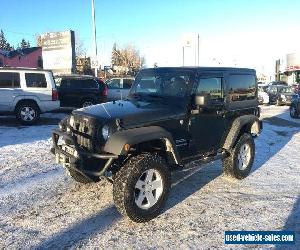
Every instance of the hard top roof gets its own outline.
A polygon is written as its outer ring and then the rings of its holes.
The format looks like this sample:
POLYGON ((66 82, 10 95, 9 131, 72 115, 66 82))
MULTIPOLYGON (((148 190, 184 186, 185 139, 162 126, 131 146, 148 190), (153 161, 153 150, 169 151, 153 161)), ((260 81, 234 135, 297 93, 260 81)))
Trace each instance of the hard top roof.
POLYGON ((0 70, 4 70, 8 71, 6 70, 21 71, 38 71, 49 72, 53 72, 50 70, 44 69, 34 68, 18 67, 12 67, 6 66, 4 67, 0 67, 0 70))
POLYGON ((154 68, 148 68, 143 70, 169 70, 173 71, 178 70, 188 70, 202 72, 200 71, 207 72, 211 72, 215 71, 219 72, 223 72, 242 73, 248 73, 255 74, 256 72, 254 69, 246 68, 225 67, 224 67, 158 67, 154 68))

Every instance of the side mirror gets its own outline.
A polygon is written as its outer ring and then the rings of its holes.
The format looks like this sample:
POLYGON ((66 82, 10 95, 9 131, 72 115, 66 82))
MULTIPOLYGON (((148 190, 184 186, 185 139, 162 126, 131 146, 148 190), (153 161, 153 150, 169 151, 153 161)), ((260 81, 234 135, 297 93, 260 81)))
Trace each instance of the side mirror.
POLYGON ((194 101, 195 105, 198 107, 204 107, 209 106, 210 102, 210 96, 208 95, 202 96, 204 95, 196 95, 194 101))

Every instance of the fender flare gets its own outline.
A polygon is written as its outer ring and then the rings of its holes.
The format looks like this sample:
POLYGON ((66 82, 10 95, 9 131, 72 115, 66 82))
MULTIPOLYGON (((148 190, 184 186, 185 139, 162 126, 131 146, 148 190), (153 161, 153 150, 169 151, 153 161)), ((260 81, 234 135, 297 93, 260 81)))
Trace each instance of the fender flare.
POLYGON ((166 147, 166 151, 171 153, 173 159, 176 164, 180 164, 181 161, 174 142, 172 135, 162 127, 154 126, 145 127, 135 128, 119 131, 110 136, 106 143, 104 147, 104 152, 111 153, 117 155, 127 155, 127 151, 124 149, 125 144, 134 145, 153 140, 160 140, 164 141, 166 147))
POLYGON ((229 150, 233 147, 237 140, 241 129, 243 127, 248 124, 248 130, 251 134, 256 136, 260 134, 262 129, 262 123, 257 116, 253 115, 244 115, 239 117, 234 120, 228 133, 223 146, 224 149, 229 150))

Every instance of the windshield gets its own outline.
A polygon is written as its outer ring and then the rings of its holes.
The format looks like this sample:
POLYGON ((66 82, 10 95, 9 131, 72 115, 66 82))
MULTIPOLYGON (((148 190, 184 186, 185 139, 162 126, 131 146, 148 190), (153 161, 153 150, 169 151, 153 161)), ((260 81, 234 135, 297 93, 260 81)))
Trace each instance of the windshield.
POLYGON ((282 88, 280 89, 280 93, 292 93, 292 88, 290 87, 285 87, 287 88, 282 88))
POLYGON ((149 69, 147 70, 142 70, 138 75, 132 87, 130 92, 130 96, 138 95, 147 97, 171 97, 182 98, 186 96, 189 92, 193 77, 194 73, 190 71, 184 70, 165 70, 167 69, 161 70, 149 69))

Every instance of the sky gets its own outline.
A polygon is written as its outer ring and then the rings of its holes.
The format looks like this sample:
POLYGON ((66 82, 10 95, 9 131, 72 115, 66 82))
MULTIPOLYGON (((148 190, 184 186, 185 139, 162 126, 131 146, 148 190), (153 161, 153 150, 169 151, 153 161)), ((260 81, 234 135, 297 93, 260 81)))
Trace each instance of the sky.
MULTIPOLYGON (((197 64, 197 38, 199 33, 199 66, 227 66, 250 67, 266 74, 273 74, 275 66, 275 60, 285 56, 286 54, 300 51, 300 21, 299 14, 300 0, 251 0, 209 0, 205 1, 195 0, 130 0, 113 0, 107 1, 95 0, 98 54, 101 65, 110 65, 111 49, 115 41, 120 48, 130 44, 135 46, 145 58, 148 67, 152 67, 156 62, 158 66, 183 66, 183 46, 186 39, 192 40, 191 47, 184 47, 184 66, 193 66, 197 64)), ((16 45, 24 38, 30 41, 32 46, 36 44, 36 35, 42 33, 69 30, 74 30, 77 38, 81 40, 89 56, 93 52, 92 39, 92 29, 91 0, 8 0, 0 0, 0 27, 11 44, 16 45)))

